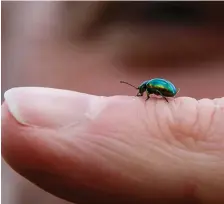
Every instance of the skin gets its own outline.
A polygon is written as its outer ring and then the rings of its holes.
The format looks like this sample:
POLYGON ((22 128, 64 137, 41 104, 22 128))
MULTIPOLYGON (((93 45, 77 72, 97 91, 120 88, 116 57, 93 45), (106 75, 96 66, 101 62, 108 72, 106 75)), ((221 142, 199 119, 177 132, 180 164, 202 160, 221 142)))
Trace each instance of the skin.
MULTIPOLYGON (((150 24, 150 32, 139 27, 136 36, 127 35, 123 30, 115 26, 108 32, 102 36, 103 41, 86 44, 80 41, 74 46, 66 37, 73 32, 61 29, 63 17, 59 11, 66 11, 61 4, 48 4, 44 2, 33 4, 5 4, 4 11, 10 18, 3 22, 3 60, 2 67, 3 91, 10 90, 5 93, 2 108, 2 155, 4 159, 3 166, 3 196, 6 201, 5 204, 44 203, 62 204, 70 202, 81 203, 173 203, 224 203, 224 177, 224 102, 223 93, 220 87, 224 87, 223 74, 223 61, 217 57, 223 55, 223 35, 221 27, 218 33, 209 28, 192 29, 188 28, 156 27, 150 24), (161 77, 171 80, 181 91, 175 99, 169 99, 169 104, 165 100, 152 97, 146 102, 144 97, 134 97, 136 91, 131 88, 120 84, 120 80, 129 81, 134 84, 139 84, 143 81, 155 77, 161 77), (23 86, 52 87, 56 89, 38 88, 10 88, 23 86), (34 10, 38 22, 29 17, 34 10), (194 57, 205 56, 195 63, 194 57), (60 200, 48 194, 48 192, 65 200, 60 200), (39 187, 32 186, 25 178, 39 187), (181 58, 182 64, 176 63, 181 58), (153 44, 149 39, 154 39, 153 44)), ((76 16, 67 21, 84 27, 81 13, 73 12, 76 16)), ((89 9, 82 4, 79 8, 84 12, 89 9)))
POLYGON ((165 101, 153 99, 146 103, 142 100, 134 97, 117 96, 111 97, 101 97, 68 91, 42 88, 14 88, 5 93, 6 102, 2 106, 3 117, 2 121, 3 135, 2 153, 7 162, 18 172, 42 188, 67 200, 79 203, 86 203, 90 201, 94 203, 116 202, 123 203, 137 202, 144 203, 155 200, 159 203, 165 203, 169 202, 180 203, 188 202, 197 203, 210 203, 215 201, 220 204, 224 198, 221 191, 224 187, 224 146, 222 121, 221 119, 224 115, 224 99, 211 100, 205 99, 198 101, 194 99, 185 97, 176 98, 168 105, 165 101))

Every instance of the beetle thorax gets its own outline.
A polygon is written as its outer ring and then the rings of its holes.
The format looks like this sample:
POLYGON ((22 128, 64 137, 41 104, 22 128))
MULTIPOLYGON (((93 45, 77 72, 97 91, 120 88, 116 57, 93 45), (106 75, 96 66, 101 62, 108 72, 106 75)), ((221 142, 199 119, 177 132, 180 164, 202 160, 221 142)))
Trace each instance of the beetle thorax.
POLYGON ((146 88, 146 84, 143 84, 138 87, 139 91, 139 93, 144 93, 145 92, 147 87, 146 88))

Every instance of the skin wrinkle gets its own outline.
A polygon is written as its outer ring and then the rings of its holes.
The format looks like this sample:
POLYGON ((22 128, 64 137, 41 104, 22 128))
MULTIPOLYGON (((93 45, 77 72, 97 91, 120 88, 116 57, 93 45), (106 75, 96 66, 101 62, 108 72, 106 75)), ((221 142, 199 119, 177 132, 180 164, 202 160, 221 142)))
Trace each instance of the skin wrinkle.
MULTIPOLYGON (((137 135, 133 137, 133 136, 130 138, 131 135, 128 132, 130 131, 130 129, 124 132, 125 131, 113 131, 113 127, 112 130, 110 128, 109 132, 107 128, 107 135, 105 135, 105 137, 111 140, 117 141, 127 144, 131 146, 135 146, 136 144, 136 140, 139 135, 139 133, 137 130, 136 133, 134 133, 136 129, 135 129, 131 132, 133 133, 132 135, 137 135), (116 137, 114 136, 117 135, 116 137)), ((141 135, 145 133, 140 131, 142 133, 140 133, 141 135)), ((93 133, 96 134, 96 132, 93 133)), ((102 134, 101 132, 100 134, 102 134)), ((97 134, 98 136, 98 133, 97 134)))
MULTIPOLYGON (((134 166, 139 169, 143 168, 141 167, 145 162, 138 162, 138 164, 134 164, 133 161, 137 161, 135 159, 131 160, 127 159, 128 158, 132 155, 136 157, 136 154, 134 154, 133 153, 135 151, 131 150, 130 149, 128 156, 121 156, 119 153, 118 158, 121 158, 121 162, 122 163, 118 162, 118 160, 114 159, 114 163, 121 163, 118 166, 122 166, 123 164, 127 164, 133 166, 134 168, 134 166), (132 153, 132 154, 130 154, 131 151, 132 153)), ((107 147, 102 146, 102 142, 100 145, 97 141, 97 148, 95 149, 98 149, 99 144, 101 149, 102 148, 103 148, 103 152, 105 152, 105 151, 110 154, 111 154, 112 157, 111 157, 109 157, 108 161, 108 163, 109 161, 111 166, 111 161, 113 162, 112 158, 116 158, 117 151, 111 150, 112 149, 107 147)), ((135 180, 133 176, 134 175, 130 175, 130 178, 135 180)), ((116 169, 120 171, 122 169, 120 168, 116 169)), ((124 166, 123 168, 125 169, 126 167, 124 166)), ((143 166, 144 169, 146 167, 144 166, 143 166)), ((122 174, 122 171, 121 172, 122 174)))
POLYGON ((184 161, 182 157, 178 154, 174 154, 173 152, 175 152, 172 150, 175 150, 171 148, 165 144, 155 144, 157 145, 153 145, 154 150, 156 150, 156 151, 161 153, 166 156, 169 156, 170 158, 174 158, 178 160, 179 162, 184 161))
MULTIPOLYGON (((177 110, 172 111, 171 109, 170 114, 170 120, 165 121, 167 122, 168 129, 167 130, 168 133, 167 133, 171 139, 172 140, 174 141, 170 142, 169 141, 169 145, 170 145, 174 146, 178 148, 185 149, 186 147, 186 145, 181 142, 175 139, 178 138, 176 134, 177 133, 173 131, 173 128, 170 128, 175 125, 174 118, 174 111, 175 111, 177 110)), ((175 108, 176 106, 176 101, 175 103, 175 108)), ((168 107, 171 108, 173 107, 168 107)))
MULTIPOLYGON (((133 154, 134 151, 129 148, 127 148, 131 150, 129 152, 127 155, 129 156, 123 156, 120 154, 118 154, 118 158, 121 158, 122 160, 122 161, 120 165, 121 167, 123 163, 124 165, 124 161, 128 162, 129 163, 135 161, 139 161, 138 163, 134 164, 128 164, 134 167, 135 166, 139 169, 145 169, 146 167, 145 165, 141 165, 147 163, 141 160, 143 160, 143 159, 140 154, 138 157, 139 160, 134 159, 132 160, 127 160, 128 157, 130 157, 130 155, 135 155, 135 157, 139 154, 133 154), (132 154, 129 153, 131 153, 132 151, 132 154)), ((94 144, 97 145, 97 146, 94 151, 97 150, 99 154, 100 153, 99 148, 100 146, 101 150, 103 147, 103 152, 106 152, 112 155, 116 155, 115 156, 116 159, 117 150, 115 151, 108 147, 112 146, 111 145, 110 143, 106 142, 105 144, 110 144, 109 146, 102 146, 102 139, 98 140, 94 140, 90 142, 90 144, 94 144)), ((129 178, 130 179, 138 181, 140 180, 135 177, 135 176, 133 177, 134 174, 133 174, 129 176, 128 175, 129 174, 125 174, 127 178, 127 175, 129 178)), ((115 159, 115 163, 117 163, 119 161, 115 159)), ((88 140, 83 141, 86 143, 87 142, 88 144, 88 140)), ((111 161, 112 156, 108 161, 112 162, 111 161)), ((102 136, 102 138, 105 138, 105 136, 102 136)), ((122 170, 120 168, 116 170, 122 170)), ((111 142, 111 137, 109 137, 110 139, 111 142)), ((121 172, 123 171, 119 171, 121 172)), ((122 151, 123 153, 123 150, 122 151)), ((139 175, 138 176, 139 178, 139 175)))
MULTIPOLYGON (((194 140, 191 141, 195 141, 196 149, 194 151, 198 152, 196 151, 200 149, 199 146, 200 148, 200 143, 196 142, 195 138, 194 140)), ((182 145, 183 143, 187 150, 188 148, 188 151, 190 146, 186 145, 186 143, 182 142, 181 141, 182 145)), ((178 135, 176 133, 174 134, 174 132, 170 134, 172 135, 178 135)), ((204 151, 203 147, 200 151, 204 151)), ((180 146, 176 146, 179 148, 180 148, 180 146)), ((172 132, 172 128, 171 127, 171 132, 172 132)), ((170 127, 170 123, 168 126, 170 127)), ((191 150, 192 151, 193 151, 192 147, 191 150)), ((193 135, 192 138, 194 138, 193 135)), ((199 109, 198 110, 199 112, 199 109)), ((172 144, 173 146, 173 143, 172 144)))
MULTIPOLYGON (((93 167, 95 165, 95 161, 94 160, 94 164, 93 167)), ((85 142, 86 142, 86 141, 85 140, 85 142)), ((95 149, 95 148, 94 147, 94 149, 95 149)), ((96 147, 96 149, 97 149, 97 148, 96 147)), ((96 158, 97 158, 97 157, 96 156, 96 158)), ((92 162, 93 162, 93 161, 92 160, 92 162)), ((101 167, 102 167, 102 166, 101 165, 101 167)), ((115 173, 115 172, 114 171, 114 173, 115 173)))
MULTIPOLYGON (((144 106, 144 108, 145 114, 144 114, 146 118, 146 121, 143 117, 142 120, 143 121, 142 124, 144 124, 147 130, 146 132, 150 135, 151 133, 151 137, 154 138, 158 138, 158 134, 156 132, 156 128, 150 128, 150 126, 149 122, 152 123, 151 117, 152 119, 153 117, 154 118, 155 114, 153 114, 153 116, 154 117, 150 116, 149 106, 150 108, 149 104, 148 106, 144 106)), ((153 120, 153 121, 154 122, 156 120, 153 120)), ((155 123, 157 123, 156 121, 155 123)))
MULTIPOLYGON (((109 146, 105 145, 109 142, 108 141, 104 142, 101 141, 106 137, 104 136, 97 135, 97 138, 101 137, 100 138, 99 140, 94 137, 93 141, 88 138, 87 140, 85 139, 82 140, 83 143, 87 144, 92 147, 92 149, 103 157, 106 158, 108 158, 108 155, 113 156, 109 158, 111 158, 118 155, 118 157, 123 159, 125 160, 128 158, 120 154, 115 150, 110 147, 110 144, 109 146)), ((124 148, 125 150, 128 146, 128 145, 124 143, 120 143, 124 148)), ((106 159, 107 161, 111 160, 106 159)), ((110 141, 112 140, 110 139, 109 139, 110 141)), ((111 146, 113 146, 112 144, 111 146)))
POLYGON ((150 139, 150 143, 152 139, 151 138, 155 139, 156 141, 157 139, 160 140, 159 136, 156 134, 156 129, 154 128, 149 129, 151 128, 149 127, 147 121, 145 121, 145 125, 147 126, 147 132, 146 130, 147 137, 145 138, 150 139), (150 134, 150 138, 149 136, 150 134))
MULTIPOLYGON (((165 145, 165 147, 159 147, 162 149, 168 148, 167 151, 169 150, 173 152, 177 152, 174 155, 179 157, 183 159, 182 160, 190 158, 189 159, 189 161, 192 161, 196 159, 196 163, 197 163, 200 157, 203 156, 207 156, 205 157, 211 156, 213 155, 203 155, 203 153, 199 152, 193 152, 192 150, 190 153, 188 148, 183 149, 185 148, 183 148, 177 147, 173 145, 172 144, 169 148, 169 146, 165 145), (174 147, 176 148, 173 148, 174 147), (184 156, 184 159, 183 158, 184 156)), ((158 145, 153 145, 156 146, 158 145)), ((160 145, 161 146, 161 142, 160 145)))
MULTIPOLYGON (((189 122, 190 121, 183 119, 186 117, 183 115, 179 116, 180 111, 178 110, 182 109, 186 112, 187 110, 189 113, 189 110, 183 108, 187 105, 185 104, 183 104, 182 99, 178 106, 175 113, 174 112, 175 116, 175 124, 174 124, 175 126, 170 129, 172 129, 173 128, 175 132, 179 132, 181 136, 182 135, 188 135, 195 136, 192 138, 195 138, 196 133, 192 127, 193 125, 194 127, 197 123, 196 118, 197 117, 195 114, 194 120, 189 122), (178 127, 180 126, 181 128, 178 127)), ((182 138, 176 138, 178 140, 182 138)), ((195 110, 192 112, 195 113, 195 110)), ((192 100, 191 98, 190 100, 192 100)), ((194 101, 196 101, 195 99, 194 101)))
MULTIPOLYGON (((172 118, 173 118, 172 120, 167 120, 168 130, 166 130, 170 132, 170 135, 169 133, 165 134, 170 136, 168 137, 172 138, 170 139, 173 140, 172 142, 168 142, 168 144, 176 147, 179 148, 183 149, 184 148, 185 150, 188 149, 186 145, 187 144, 185 144, 179 140, 175 139, 177 138, 181 138, 184 136, 178 137, 177 136, 176 129, 174 132, 174 128, 171 127, 176 126, 175 121, 174 123, 174 118, 174 114, 170 114, 173 116, 172 118), (177 141, 178 143, 175 142, 175 144, 173 141, 177 141)), ((178 105, 175 101, 175 107, 176 107, 174 111, 178 112, 176 111, 178 111, 178 107, 176 105, 178 105)), ((179 135, 184 135, 180 133, 179 135)), ((171 106, 170 108, 172 108, 171 106)), ((165 137, 164 139, 166 139, 165 137)))
MULTIPOLYGON (((109 149, 111 148, 106 147, 101 144, 97 143, 96 140, 94 140, 92 141, 81 138, 79 138, 80 142, 85 145, 82 145, 87 147, 84 147, 88 150, 88 154, 92 154, 90 155, 94 157, 92 158, 101 158, 96 160, 102 161, 101 160, 103 159, 104 166, 111 166, 106 163, 111 164, 111 157, 112 158, 116 158, 118 153, 116 151, 109 149), (110 159, 108 159, 108 155, 109 157, 110 159)), ((123 157, 123 156, 119 154, 118 157, 124 159, 124 160, 128 157, 123 157)))
MULTIPOLYGON (((162 138, 159 136, 163 134, 158 134, 158 130, 159 131, 161 130, 158 123, 158 115, 156 113, 156 108, 153 108, 153 115, 148 114, 150 113, 149 109, 151 106, 151 108, 153 107, 149 104, 148 106, 145 106, 146 110, 146 118, 148 118, 148 122, 146 122, 147 128, 148 127, 154 127, 152 128, 148 128, 148 132, 154 140, 159 140, 160 142, 162 138), (152 123, 153 121, 153 124, 157 126, 157 128, 154 126, 152 126, 152 123), (150 121, 151 124, 147 124, 150 121)), ((156 100, 152 100, 149 102, 156 104, 157 102, 156 100)))
MULTIPOLYGON (((164 109, 165 110, 160 112, 163 114, 165 113, 166 117, 164 118, 163 118, 160 116, 162 119, 159 119, 159 117, 157 117, 159 121, 158 123, 159 123, 160 127, 164 126, 165 127, 163 132, 163 127, 161 131, 162 133, 165 137, 163 137, 164 141, 168 143, 169 145, 171 144, 171 140, 173 140, 174 139, 170 131, 168 130, 170 130, 169 125, 170 116, 169 111, 169 107, 173 105, 173 102, 170 102, 172 103, 166 105, 165 108, 163 107, 164 109), (163 124, 160 124, 161 123, 160 121, 163 121, 163 124)), ((156 107, 159 111, 160 109, 160 107, 158 107, 158 102, 156 107)), ((161 104, 160 105, 161 107, 161 104)), ((158 111, 157 112, 158 114, 158 111)))
POLYGON ((195 106, 196 108, 195 112, 196 110, 196 115, 195 120, 192 126, 192 132, 197 134, 193 134, 194 137, 193 137, 195 141, 199 140, 198 135, 200 135, 196 133, 200 133, 199 121, 200 117, 200 110, 198 100, 195 106))
MULTIPOLYGON (((188 150, 177 148, 179 149, 175 149, 169 148, 172 150, 170 151, 176 152, 175 155, 180 158, 180 159, 186 163, 186 158, 188 162, 197 164, 199 162, 200 164, 199 160, 202 159, 202 155, 203 157, 206 156, 201 153, 197 154, 193 153, 195 152, 189 152, 188 150)), ((209 156, 211 157, 210 154, 209 156)))
POLYGON ((133 134, 132 135, 139 135, 139 133, 138 129, 134 128, 132 130, 128 129, 124 128, 126 129, 115 130, 115 128, 109 128, 109 127, 106 129, 102 131, 104 132, 98 131, 94 131, 99 128, 95 127, 94 126, 94 130, 90 130, 91 132, 92 133, 96 135, 100 135, 104 134, 106 138, 108 138, 116 140, 121 142, 124 143, 128 144, 132 146, 135 144, 135 140, 133 139, 136 138, 132 136, 129 134, 130 130, 133 134), (106 131, 106 136, 105 134, 106 131), (131 136, 131 138, 129 137, 131 136), (126 135, 128 136, 125 136, 126 135), (128 138, 130 139, 127 139, 128 138))
MULTIPOLYGON (((221 111, 219 107, 215 106, 214 109, 213 116, 211 118, 211 123, 212 123, 210 128, 210 132, 209 130, 207 134, 207 139, 206 141, 210 142, 214 142, 218 144, 220 144, 220 143, 223 144, 222 135, 223 134, 218 133, 216 127, 212 127, 216 124, 216 118, 219 118, 218 114, 222 112, 221 111), (215 135, 212 137, 210 137, 210 135, 215 135)), ((220 145, 218 146, 222 147, 220 145)), ((218 148, 217 146, 216 148, 218 148)))
POLYGON ((209 135, 212 135, 216 132, 212 131, 213 124, 215 124, 214 121, 216 117, 217 111, 219 111, 217 106, 215 105, 213 100, 211 101, 212 103, 212 107, 210 108, 212 108, 210 117, 209 118, 209 122, 207 126, 207 130, 205 127, 204 130, 205 128, 204 134, 204 138, 205 136, 206 141, 208 141, 209 135))
MULTIPOLYGON (((91 132, 94 134, 101 134, 105 132, 109 133, 108 132, 113 136, 118 134, 116 133, 123 132, 123 134, 128 131, 129 133, 130 131, 134 134, 132 135, 138 135, 139 131, 144 132, 144 130, 139 130, 139 128, 133 128, 137 125, 135 123, 131 122, 129 126, 129 129, 126 129, 125 126, 121 126, 119 130, 118 130, 113 127, 116 127, 114 123, 111 123, 111 121, 115 116, 115 121, 117 121, 116 119, 117 115, 116 114, 111 116, 111 118, 108 122, 110 123, 106 125, 107 126, 103 126, 104 128, 103 130, 101 126, 102 126, 101 122, 102 120, 104 124, 108 119, 105 120, 104 117, 107 117, 102 113, 100 117, 96 119, 95 123, 89 127, 91 129, 87 130, 91 132), (99 129, 98 127, 99 125, 99 129), (131 127, 131 131, 130 129, 131 127)), ((108 110, 113 112, 113 108, 116 107, 116 101, 115 103, 111 102, 111 103, 107 108, 108 110)), ((126 138, 124 137, 117 137, 116 135, 116 139, 121 141, 124 142, 125 140, 121 138, 126 138)), ((128 141, 132 141, 131 137, 128 141)), ((136 112, 137 111, 140 109, 136 108, 136 112)), ((131 103, 133 103, 132 100, 131 103)), ((128 120, 127 123, 129 123, 128 120)), ((124 105, 126 105, 125 103, 124 105)), ((119 118, 118 120, 120 120, 119 118)), ((133 145, 132 143, 131 145, 133 145)), ((127 140, 126 141, 127 143, 127 140)))
MULTIPOLYGON (((186 143, 185 145, 188 150, 189 148, 189 146, 186 146, 186 143)), ((158 119, 157 120, 158 122, 158 119)), ((150 132, 151 132, 151 131, 150 130, 150 132)), ((183 142, 183 144, 184 144, 184 143, 183 142)))
MULTIPOLYGON (((156 104, 157 106, 157 101, 154 100, 155 106, 153 109, 153 111, 156 123, 157 127, 156 129, 159 131, 161 131, 161 128, 159 123, 157 111, 156 104)), ((157 133, 156 136, 157 134, 156 138, 157 137, 159 136, 157 135, 161 135, 157 133)), ((162 133, 163 132, 161 132, 161 133, 162 133)))
MULTIPOLYGON (((71 159, 72 161, 73 163, 74 161, 74 157, 73 159, 74 155, 74 146, 73 148, 74 143, 72 143, 72 146, 71 143, 69 142, 67 143, 66 144, 66 149, 66 150, 71 149, 72 149, 73 153, 71 154, 73 155, 71 159), (67 148, 69 146, 71 146, 70 148, 67 148)), ((99 148, 94 148, 94 151, 91 151, 91 156, 92 154, 96 154, 97 155, 93 156, 93 158, 99 158, 97 157, 101 155, 97 153, 94 152, 99 148)), ((75 149, 76 148, 77 149, 78 147, 79 151, 78 150, 79 154, 77 155, 80 155, 80 145, 76 145, 75 149)), ((87 143, 88 145, 88 140, 82 140, 82 144, 83 142, 85 143, 84 148, 86 145, 87 143)), ((85 154, 86 150, 82 151, 81 155, 84 154, 85 154)), ((78 163, 77 162, 78 157, 77 156, 75 160, 76 162, 74 163, 78 163)), ((89 150, 90 149, 90 146, 89 146, 85 148, 89 150)), ((79 158, 79 159, 82 163, 84 160, 79 158)), ((57 142, 58 144, 62 144, 58 141, 57 142)), ((89 154, 89 152, 88 150, 88 153, 86 154, 89 154)), ((113 152, 116 153, 116 151, 113 152)), ((65 153, 64 151, 63 155, 65 153)), ((67 157, 66 157, 67 159, 69 158, 67 157)), ((68 155, 70 154, 65 154, 68 155)), ((63 142, 64 144, 64 141, 63 142)))
POLYGON ((118 146, 122 146, 121 151, 122 149, 122 153, 124 149, 130 149, 130 146, 126 143, 122 141, 123 142, 121 142, 117 140, 112 137, 105 137, 105 135, 95 135, 97 136, 93 137, 95 139, 91 139, 92 136, 86 139, 87 138, 83 138, 83 142, 95 145, 97 145, 97 148, 93 148, 97 151, 99 150, 98 147, 102 148, 104 152, 107 151, 116 154, 121 158, 123 157, 124 159, 128 158, 121 155, 123 154, 118 153, 119 148, 117 148, 118 144, 121 144, 118 146), (115 147, 115 150, 110 147, 112 147, 114 146, 111 144, 117 144, 113 147, 115 147), (110 145, 107 145, 108 144, 110 145))
MULTIPOLYGON (((98 140, 97 138, 97 141, 95 137, 94 143, 95 142, 97 142, 98 143, 102 141, 102 138, 98 140)), ((112 136, 113 137, 105 137, 108 138, 110 139, 110 143, 109 144, 111 143, 111 139, 114 137, 112 136)), ((112 135, 114 134, 113 132, 112 135)), ((115 142, 117 139, 116 137, 116 139, 115 142)), ((104 138, 104 137, 106 136, 102 137, 104 138)), ((122 142, 124 142, 123 140, 122 142)), ((113 149, 112 151, 114 151, 113 149)), ((102 143, 101 144, 102 146, 102 143)), ((151 143, 151 145, 152 145, 152 144, 151 143)))
POLYGON ((198 125, 199 119, 199 109, 198 105, 199 105, 197 100, 196 99, 195 109, 194 111, 196 112, 195 119, 192 125, 191 124, 192 128, 188 128, 191 129, 192 134, 189 134, 191 137, 192 138, 196 141, 195 142, 199 140, 198 136, 199 130, 199 123, 198 125))
MULTIPOLYGON (((107 135, 107 137, 116 141, 116 140, 123 143, 133 146, 134 144, 133 137, 131 139, 130 136, 128 133, 126 137, 125 138, 126 133, 122 132, 124 133, 119 133, 121 132, 114 130, 116 131, 113 131, 109 130, 111 131, 107 132, 108 137, 107 135), (110 134, 111 136, 110 138, 109 136, 110 134), (129 136, 129 140, 127 139, 129 136), (116 135, 116 137, 113 136, 116 135), (131 142, 132 140, 133 142, 131 142)), ((132 135, 137 135, 139 134, 135 134, 135 133, 132 135)))
POLYGON ((217 148, 217 142, 208 144, 207 142, 199 142, 199 144, 198 145, 202 148, 200 148, 205 154, 209 155, 213 155, 221 159, 219 162, 223 160, 222 157, 222 155, 220 155, 220 151, 223 151, 224 147, 224 145, 220 146, 219 144, 217 148))
POLYGON ((217 114, 218 108, 219 107, 215 106, 214 109, 213 113, 212 113, 209 126, 205 135, 205 136, 207 139, 209 135, 213 135, 214 134, 214 130, 212 130, 213 125, 212 127, 212 125, 216 123, 214 123, 215 119, 215 115, 217 114))
POLYGON ((159 112, 158 107, 158 101, 156 101, 155 104, 154 113, 156 120, 158 128, 158 131, 160 131, 161 135, 165 135, 167 134, 164 134, 163 129, 164 128, 161 128, 159 116, 158 110, 159 112))
MULTIPOLYGON (((76 151, 78 156, 79 155, 85 154, 86 150, 86 147, 81 145, 79 145, 79 142, 80 138, 75 136, 76 137, 75 139, 75 143, 74 140, 74 135, 73 135, 68 138, 70 139, 60 138, 62 137, 57 137, 55 141, 54 139, 54 144, 56 144, 60 146, 61 146, 62 143, 64 147, 63 150, 63 152, 69 151, 67 152, 71 153, 72 157, 74 157, 74 151, 76 151), (72 150, 70 151, 67 150, 72 150)), ((79 157, 75 157, 76 161, 78 158, 79 157)))
MULTIPOLYGON (((113 135, 113 134, 112 133, 112 135, 113 135)), ((110 139, 111 139, 111 138, 110 137, 110 139)), ((116 137, 116 139, 117 139, 117 138, 116 137)), ((123 141, 122 140, 122 142, 123 142, 123 141)))
MULTIPOLYGON (((112 133, 112 136, 115 137, 113 136, 114 134, 117 135, 117 134, 120 135, 120 132, 124 133, 123 132, 123 131, 114 130, 114 131, 104 127, 103 132, 101 127, 100 129, 100 125, 96 124, 92 125, 91 126, 88 130, 88 132, 89 132, 94 135, 102 135, 104 134, 105 136, 103 137, 107 137, 110 138, 107 136, 105 134, 106 131, 107 135, 109 135, 109 133, 112 133), (98 127, 99 125, 99 129, 98 127)), ((119 137, 114 138, 115 139, 118 141, 121 141, 119 142, 123 143, 125 142, 127 144, 125 141, 124 137, 123 137, 117 136, 119 137)))
MULTIPOLYGON (((200 130, 199 130, 202 134, 201 133, 202 137, 201 140, 203 140, 207 138, 207 137, 206 135, 209 130, 211 126, 211 121, 207 124, 209 125, 205 124, 204 126, 205 126, 208 128, 202 127, 203 125, 202 125, 200 126, 200 130)), ((200 100, 198 101, 200 106, 203 106, 204 105, 203 102, 206 103, 206 102, 210 102, 210 99, 209 101, 205 100, 200 100)), ((204 118, 203 115, 204 117, 202 110, 203 112, 202 108, 199 109, 200 113, 199 116, 201 116, 199 119, 200 122, 201 120, 200 118, 204 119, 202 118, 204 118)), ((208 108, 210 108, 209 106, 208 108)), ((212 114, 213 116, 213 113, 212 114)))
MULTIPOLYGON (((189 150, 192 152, 197 153, 204 152, 204 149, 201 149, 199 145, 200 144, 198 140, 197 143, 193 138, 193 136, 189 138, 187 138, 183 141, 179 141, 184 145, 185 148, 177 146, 176 147, 186 151, 190 151, 189 150), (192 142, 190 145, 188 141, 189 140, 192 139, 191 141, 194 142, 194 144, 193 142, 194 146, 192 146, 192 142)), ((176 133, 175 135, 177 135, 176 133)))
MULTIPOLYGON (((161 140, 154 139, 152 140, 148 143, 144 142, 145 146, 152 146, 150 147, 154 150, 158 148, 157 147, 162 150, 166 149, 167 155, 171 155, 172 153, 174 157, 179 158, 180 158, 179 155, 177 155, 173 154, 173 149, 172 150, 172 146, 171 148, 165 143, 161 143, 161 140)), ((166 154, 165 152, 164 156, 166 154)))
MULTIPOLYGON (((167 114, 169 114, 169 118, 168 116, 169 119, 166 120, 167 125, 168 129, 167 127, 167 133, 171 139, 172 140, 176 141, 175 139, 175 137, 174 132, 173 132, 171 127, 174 126, 175 122, 174 121, 174 114, 171 113, 174 113, 176 111, 178 103, 177 105, 177 103, 175 99, 172 106, 168 106, 169 110, 168 109, 167 114), (174 107, 174 110, 171 109, 174 107)), ((175 141, 175 145, 174 143, 175 147, 176 145, 180 146, 178 145, 181 145, 183 149, 184 145, 182 143, 178 142, 178 144, 175 141)), ((170 145, 171 143, 169 140, 168 144, 170 145)))
POLYGON ((55 128, 56 130, 65 131, 66 129, 75 128, 75 127, 78 128, 80 127, 83 122, 84 121, 76 121, 74 122, 73 122, 67 125, 63 125, 63 126, 55 128))
MULTIPOLYGON (((218 110, 219 112, 218 107, 214 107, 214 110, 212 115, 211 116, 210 124, 208 128, 206 137, 206 141, 209 141, 208 138, 211 138, 212 135, 216 135, 215 132, 216 132, 213 127, 214 127, 213 124, 215 124, 215 120, 218 110)), ((211 140, 214 140, 214 136, 213 139, 211 140)))
MULTIPOLYGON (((49 139, 45 138, 43 138, 42 143, 47 145, 48 147, 47 149, 49 149, 49 146, 48 144, 52 144, 50 145, 53 146, 54 153, 53 154, 55 155, 57 153, 59 157, 64 154, 66 155, 66 158, 69 158, 69 154, 72 153, 72 158, 75 156, 74 151, 76 150, 78 154, 75 155, 81 155, 85 153, 87 151, 83 149, 85 148, 80 148, 83 146, 77 145, 76 145, 74 149, 74 144, 76 144, 73 139, 74 135, 66 137, 63 137, 57 136, 61 134, 59 133, 58 135, 58 132, 53 130, 48 130, 49 139), (65 138, 69 138, 70 139, 65 139, 65 138), (69 151, 67 150, 71 150, 71 152, 69 151), (57 150, 57 151, 54 150, 58 149, 57 150), (53 140, 52 138, 53 136, 53 140)), ((38 131, 35 131, 39 134, 37 135, 41 135, 42 130, 43 132, 47 130, 43 129, 38 129, 38 131)), ((75 140, 77 141, 80 139, 77 136, 75 140)), ((75 157, 76 161, 77 161, 78 157, 75 157)), ((30 134, 32 134, 32 129, 31 132, 30 134)), ((70 159, 73 160, 75 159, 70 159)))
POLYGON ((175 136, 176 132, 174 127, 176 123, 177 118, 176 120, 175 115, 175 114, 178 110, 180 106, 180 102, 178 101, 179 102, 175 104, 175 110, 173 112, 173 121, 172 119, 173 122, 169 124, 171 134, 174 136, 175 136))

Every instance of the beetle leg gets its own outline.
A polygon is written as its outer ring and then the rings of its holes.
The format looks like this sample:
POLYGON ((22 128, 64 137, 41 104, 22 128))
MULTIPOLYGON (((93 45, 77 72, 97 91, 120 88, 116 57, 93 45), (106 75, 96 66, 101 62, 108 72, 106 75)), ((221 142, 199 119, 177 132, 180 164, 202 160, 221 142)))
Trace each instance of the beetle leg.
POLYGON ((159 90, 154 90, 161 96, 169 103, 166 97, 164 96, 163 95, 159 90))
POLYGON ((150 96, 148 95, 150 95, 148 91, 146 91, 147 95, 147 97, 145 101, 149 100, 150 96))

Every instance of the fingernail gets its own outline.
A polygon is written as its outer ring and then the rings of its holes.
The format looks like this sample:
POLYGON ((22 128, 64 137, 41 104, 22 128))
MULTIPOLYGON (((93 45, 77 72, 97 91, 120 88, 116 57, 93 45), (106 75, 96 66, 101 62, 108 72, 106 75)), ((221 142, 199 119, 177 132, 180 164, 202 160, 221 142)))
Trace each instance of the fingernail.
POLYGON ((43 127, 52 128, 58 128, 71 125, 76 125, 86 120, 86 113, 90 111, 88 111, 88 107, 90 107, 91 101, 95 99, 101 97, 93 96, 71 91, 62 90, 47 88, 29 87, 21 88, 14 88, 6 91, 4 95, 6 104, 7 104, 9 111, 20 124, 26 125, 43 127))

